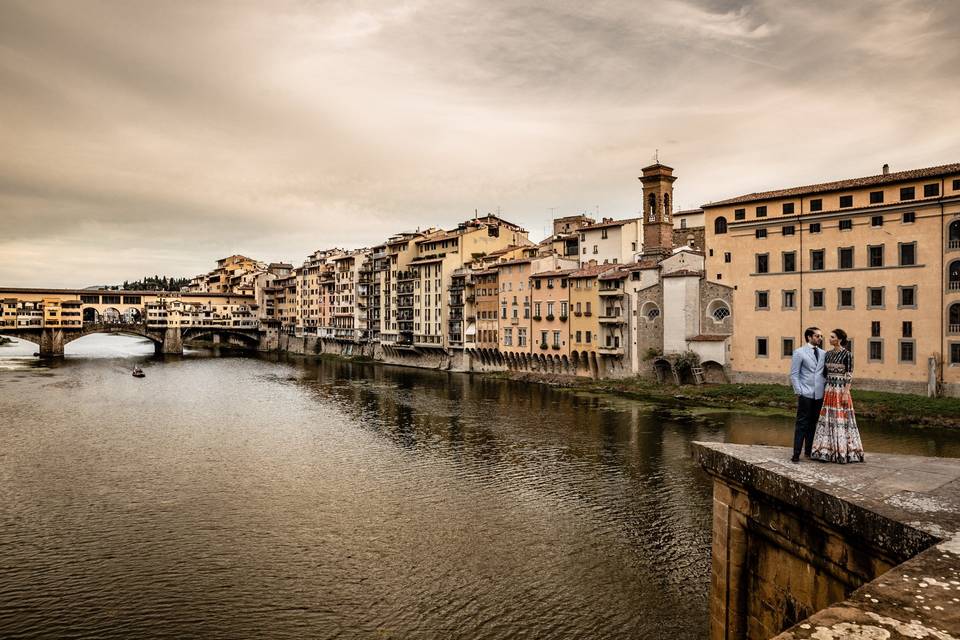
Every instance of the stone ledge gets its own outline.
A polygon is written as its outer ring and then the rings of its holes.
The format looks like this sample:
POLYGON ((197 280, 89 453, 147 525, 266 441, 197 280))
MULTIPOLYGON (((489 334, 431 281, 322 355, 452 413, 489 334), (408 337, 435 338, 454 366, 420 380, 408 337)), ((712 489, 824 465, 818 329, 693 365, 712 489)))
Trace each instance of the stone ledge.
POLYGON ((899 559, 901 564, 853 592, 848 599, 818 612, 777 637, 778 640, 850 638, 926 638, 945 640, 960 637, 960 460, 869 453, 865 464, 838 465, 806 461, 796 464, 789 462, 791 452, 788 448, 710 443, 694 443, 694 454, 707 472, 738 484, 751 493, 761 493, 823 521, 899 559))

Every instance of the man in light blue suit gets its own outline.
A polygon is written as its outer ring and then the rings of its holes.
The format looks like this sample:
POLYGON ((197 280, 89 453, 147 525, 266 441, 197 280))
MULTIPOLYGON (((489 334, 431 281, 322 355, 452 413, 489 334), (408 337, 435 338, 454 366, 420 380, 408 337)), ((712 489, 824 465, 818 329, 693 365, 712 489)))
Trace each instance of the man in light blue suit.
POLYGON ((790 375, 791 384, 798 399, 792 462, 799 463, 801 450, 810 458, 812 442, 823 401, 825 381, 824 373, 825 351, 820 348, 823 339, 821 329, 811 326, 804 333, 806 344, 793 352, 790 375))

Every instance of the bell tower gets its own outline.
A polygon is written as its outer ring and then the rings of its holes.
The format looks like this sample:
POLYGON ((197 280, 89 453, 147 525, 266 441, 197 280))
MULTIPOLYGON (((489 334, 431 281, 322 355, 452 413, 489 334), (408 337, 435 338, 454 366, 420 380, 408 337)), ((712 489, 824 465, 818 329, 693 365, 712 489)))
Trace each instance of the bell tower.
POLYGON ((643 185, 644 204, 643 211, 643 255, 651 257, 666 257, 672 253, 673 245, 672 209, 673 201, 673 182, 677 179, 673 174, 673 168, 657 162, 652 165, 643 168, 639 179, 643 185))

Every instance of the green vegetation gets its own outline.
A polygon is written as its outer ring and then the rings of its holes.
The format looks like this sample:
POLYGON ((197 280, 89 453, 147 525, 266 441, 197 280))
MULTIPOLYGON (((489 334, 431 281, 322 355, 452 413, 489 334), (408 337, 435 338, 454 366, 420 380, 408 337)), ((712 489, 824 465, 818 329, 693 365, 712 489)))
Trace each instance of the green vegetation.
MULTIPOLYGON (((504 377, 534 381, 540 380, 561 387, 610 394, 642 401, 685 406, 718 407, 733 410, 761 409, 774 411, 789 415, 796 411, 796 399, 790 386, 770 384, 753 384, 661 385, 648 379, 598 380, 552 376, 548 377, 526 373, 522 374, 508 374, 504 377)), ((914 426, 960 427, 960 398, 931 398, 917 395, 861 390, 854 388, 852 394, 857 415, 868 419, 914 426)))
POLYGON ((13 341, 11 338, 4 336, 0 336, 0 345, 5 345, 13 343, 13 341))
POLYGON ((139 280, 135 281, 125 281, 118 287, 123 290, 160 291, 178 291, 189 284, 190 278, 180 278, 155 275, 153 276, 146 276, 139 280))

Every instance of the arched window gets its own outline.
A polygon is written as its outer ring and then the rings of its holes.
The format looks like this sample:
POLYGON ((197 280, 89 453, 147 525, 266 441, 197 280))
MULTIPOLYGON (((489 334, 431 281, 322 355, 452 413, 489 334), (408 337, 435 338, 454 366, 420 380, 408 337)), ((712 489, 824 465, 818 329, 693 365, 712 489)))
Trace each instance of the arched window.
POLYGON ((960 303, 953 303, 949 308, 949 323, 951 332, 960 331, 960 303))
POLYGON ((707 306, 707 315, 717 322, 722 322, 731 315, 731 310, 726 302, 718 299, 719 300, 714 300, 707 306))
POLYGON ((948 272, 949 284, 949 290, 960 290, 960 260, 955 260, 950 263, 948 272))
POLYGON ((715 234, 725 234, 727 231, 727 222, 725 217, 720 216, 715 219, 714 230, 715 234))
POLYGON ((643 305, 641 311, 641 315, 649 321, 653 321, 660 317, 660 310, 656 303, 649 301, 643 305))
POLYGON ((960 220, 954 220, 949 226, 949 248, 960 248, 960 220))
POLYGON ((664 205, 664 220, 669 220, 671 212, 670 202, 670 198, 669 194, 664 194, 663 199, 664 205))
POLYGON ((656 217, 656 194, 651 193, 648 199, 649 203, 648 212, 648 220, 651 222, 655 221, 656 217))

